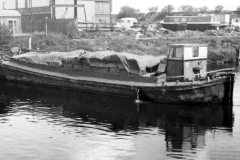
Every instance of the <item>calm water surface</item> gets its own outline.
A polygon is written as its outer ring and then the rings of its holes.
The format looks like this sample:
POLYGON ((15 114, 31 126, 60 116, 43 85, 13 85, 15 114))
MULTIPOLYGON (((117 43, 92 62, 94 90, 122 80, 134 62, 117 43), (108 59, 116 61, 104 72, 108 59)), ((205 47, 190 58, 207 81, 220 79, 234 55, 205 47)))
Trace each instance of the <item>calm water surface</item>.
POLYGON ((234 106, 184 106, 143 103, 138 105, 129 100, 93 94, 70 91, 12 83, 0 81, 0 160, 140 160, 181 159, 206 160, 221 160, 231 159, 236 160, 240 159, 240 68, 237 67, 235 88, 234 93, 234 106))

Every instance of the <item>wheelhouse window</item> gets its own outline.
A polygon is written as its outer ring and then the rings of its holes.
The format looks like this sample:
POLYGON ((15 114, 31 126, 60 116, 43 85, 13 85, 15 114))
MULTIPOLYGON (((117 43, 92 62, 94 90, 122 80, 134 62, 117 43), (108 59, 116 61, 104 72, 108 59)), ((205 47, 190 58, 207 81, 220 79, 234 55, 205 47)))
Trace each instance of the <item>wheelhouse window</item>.
POLYGON ((169 57, 172 57, 170 58, 174 57, 174 48, 172 46, 169 51, 169 57))
POLYGON ((186 18, 182 18, 181 21, 183 22, 187 22, 187 19, 186 18))
POLYGON ((179 22, 179 19, 178 18, 174 18, 174 22, 177 23, 179 22))
POLYGON ((165 18, 165 20, 163 21, 167 22, 171 22, 170 18, 165 18))
POLYGON ((193 57, 199 57, 199 47, 193 47, 193 57))
POLYGON ((108 21, 105 19, 99 19, 99 23, 106 23, 108 21))
POLYGON ((171 47, 169 53, 169 57, 172 58, 182 58, 183 54, 183 48, 175 47, 171 47))

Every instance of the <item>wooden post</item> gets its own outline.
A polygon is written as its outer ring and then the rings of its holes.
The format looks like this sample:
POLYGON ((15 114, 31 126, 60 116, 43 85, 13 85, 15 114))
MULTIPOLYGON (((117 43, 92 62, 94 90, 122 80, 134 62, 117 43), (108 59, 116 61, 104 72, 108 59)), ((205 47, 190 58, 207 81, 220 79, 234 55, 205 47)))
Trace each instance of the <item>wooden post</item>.
POLYGON ((45 19, 45 27, 46 37, 48 33, 48 23, 47 25, 48 21, 47 22, 48 18, 47 16, 45 19))
POLYGON ((62 18, 62 23, 61 32, 64 33, 64 20, 62 18))
POLYGON ((54 24, 53 20, 51 20, 51 30, 49 31, 53 32, 54 28, 53 26, 54 24))
MULTIPOLYGON (((51 17, 52 15, 51 19, 56 19, 56 11, 55 7, 53 7, 51 6, 51 17)), ((55 0, 50 1, 53 3, 51 5, 55 5, 55 0)))
POLYGON ((2 6, 3 4, 3 10, 5 10, 5 3, 7 2, 3 2, 2 6))
POLYGON ((109 3, 110 7, 110 12, 109 16, 110 20, 110 26, 112 26, 112 0, 109 1, 110 5, 109 3))
POLYGON ((48 31, 47 20, 46 22, 45 28, 46 32, 46 37, 48 33, 48 31))
POLYGON ((225 88, 224 98, 224 102, 222 103, 227 104, 233 105, 233 96, 234 88, 235 78, 235 74, 231 73, 227 75, 225 76, 227 76, 227 80, 228 80, 226 84, 225 83, 226 90, 225 88))
POLYGON ((86 27, 86 31, 88 27, 87 23, 87 19, 86 12, 85 5, 83 6, 84 10, 85 19, 86 27))
POLYGON ((231 74, 231 78, 230 76, 231 80, 230 84, 231 82, 230 93, 230 103, 232 106, 233 102, 233 95, 234 89, 235 75, 233 74, 231 74))
POLYGON ((13 19, 12 23, 13 33, 13 37, 15 37, 15 24, 13 19))
POLYGON ((15 0, 15 8, 18 9, 18 0, 15 0))
MULTIPOLYGON (((74 7, 74 18, 76 19, 78 16, 78 8, 76 7, 74 7)), ((74 5, 77 5, 77 0, 74 0, 74 5)))
POLYGON ((32 36, 30 36, 29 39, 29 50, 32 50, 32 43, 31 45, 32 41, 32 36))
POLYGON ((28 0, 25 0, 25 8, 28 8, 28 0))
POLYGON ((33 21, 31 19, 31 27, 33 33, 33 21))

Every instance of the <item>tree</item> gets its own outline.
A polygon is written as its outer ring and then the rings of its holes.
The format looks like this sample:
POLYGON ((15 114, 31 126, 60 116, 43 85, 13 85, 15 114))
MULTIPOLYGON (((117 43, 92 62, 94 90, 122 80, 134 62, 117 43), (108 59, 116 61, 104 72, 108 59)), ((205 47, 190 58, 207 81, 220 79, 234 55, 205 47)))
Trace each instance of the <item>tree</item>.
POLYGON ((126 5, 127 6, 123 6, 120 11, 118 15, 117 14, 117 18, 122 19, 120 18, 129 17, 136 17, 136 16, 140 11, 126 5))
POLYGON ((140 9, 136 9, 136 14, 139 14, 140 13, 140 9))
POLYGON ((145 15, 144 13, 139 13, 136 18, 139 20, 137 21, 145 21, 146 20, 145 15))
POLYGON ((203 6, 199 8, 200 13, 207 13, 209 10, 210 9, 206 6, 203 6))
POLYGON ((140 9, 136 9, 136 11, 135 18, 136 18, 140 21, 144 21, 145 19, 145 14, 143 13, 141 13, 140 9))
POLYGON ((178 10, 181 12, 192 12, 194 8, 192 7, 194 6, 188 5, 181 5, 178 10))
POLYGON ((161 12, 164 13, 165 13, 169 16, 172 12, 174 9, 175 8, 171 5, 169 5, 165 6, 164 8, 162 8, 161 12))
POLYGON ((221 13, 224 8, 225 7, 221 5, 217 5, 215 8, 214 12, 217 14, 221 13))
POLYGON ((162 11, 160 12, 155 16, 154 20, 158 21, 159 20, 163 20, 166 16, 170 16, 174 9, 175 8, 171 5, 168 5, 164 7, 160 10, 162 11))
POLYGON ((147 10, 149 10, 149 13, 156 13, 158 10, 158 6, 155 6, 151 7, 147 10))
POLYGON ((181 12, 183 12, 183 15, 187 16, 195 14, 198 10, 199 9, 192 7, 194 6, 188 5, 181 5, 178 10, 181 12))

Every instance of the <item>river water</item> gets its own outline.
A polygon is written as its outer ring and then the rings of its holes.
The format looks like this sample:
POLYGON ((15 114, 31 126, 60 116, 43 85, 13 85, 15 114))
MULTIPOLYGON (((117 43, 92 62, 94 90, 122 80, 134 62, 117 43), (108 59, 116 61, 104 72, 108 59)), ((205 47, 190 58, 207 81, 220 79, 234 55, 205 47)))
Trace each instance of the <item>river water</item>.
POLYGON ((35 86, 26 85, 0 81, 0 160, 145 160, 176 159, 209 160, 221 160, 231 159, 236 160, 240 159, 240 67, 236 67, 236 80, 234 92, 234 106, 187 106, 155 104, 148 103, 136 104, 130 100, 108 96, 65 90, 35 86))

